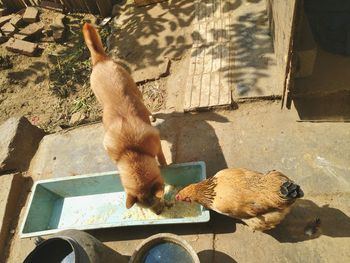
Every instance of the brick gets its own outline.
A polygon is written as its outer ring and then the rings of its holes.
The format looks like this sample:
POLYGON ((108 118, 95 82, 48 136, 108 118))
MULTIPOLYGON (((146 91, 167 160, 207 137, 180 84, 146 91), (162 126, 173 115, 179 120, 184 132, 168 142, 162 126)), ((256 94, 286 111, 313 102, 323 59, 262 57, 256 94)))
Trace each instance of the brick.
POLYGON ((35 56, 38 50, 38 44, 22 40, 13 38, 12 38, 7 42, 6 46, 7 50, 29 56, 35 56))
POLYGON ((27 7, 23 15, 23 19, 25 22, 32 23, 37 21, 38 19, 39 12, 37 8, 33 7, 27 7))
POLYGON ((9 22, 13 25, 17 27, 21 26, 23 24, 23 20, 21 15, 17 14, 16 14, 9 22))
POLYGON ((9 22, 6 23, 6 24, 1 27, 1 30, 6 37, 11 37, 17 30, 17 28, 9 22))
POLYGON ((5 24, 11 20, 14 16, 12 13, 11 15, 5 16, 0 17, 0 26, 4 25, 5 24))
POLYGON ((24 117, 13 117, 4 122, 0 127, 0 174, 11 171, 25 171, 28 167, 32 157, 35 153, 40 141, 44 135, 44 131, 33 125, 24 117))
POLYGON ((23 188, 24 179, 21 174, 8 174, 0 176, 0 256, 4 255, 5 249, 10 233, 11 228, 14 227, 13 224, 18 217, 20 211, 18 206, 21 199, 21 191, 23 188))
POLYGON ((35 36, 40 34, 43 30, 44 28, 44 24, 40 22, 36 23, 33 23, 27 26, 21 30, 20 30, 19 34, 22 35, 29 37, 35 36))

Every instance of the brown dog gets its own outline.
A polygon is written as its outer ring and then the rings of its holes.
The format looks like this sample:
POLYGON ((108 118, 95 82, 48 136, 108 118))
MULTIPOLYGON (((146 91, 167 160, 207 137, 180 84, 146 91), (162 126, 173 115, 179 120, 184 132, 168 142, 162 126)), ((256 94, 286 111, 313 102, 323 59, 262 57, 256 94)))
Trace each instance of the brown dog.
POLYGON ((166 165, 166 161, 161 146, 159 133, 156 128, 152 127, 149 118, 151 114, 145 106, 142 99, 142 95, 129 73, 121 66, 111 60, 104 51, 100 37, 98 33, 94 27, 87 23, 83 26, 83 33, 86 44, 91 54, 92 63, 93 67, 90 80, 92 89, 98 100, 103 105, 103 123, 105 130, 104 145, 109 155, 117 164, 120 171, 121 179, 124 188, 127 195, 126 202, 126 207, 131 208, 136 202, 145 207, 151 208, 155 213, 159 214, 162 210, 164 206, 164 181, 160 174, 160 170, 155 158, 157 156, 158 160, 161 165, 166 165))

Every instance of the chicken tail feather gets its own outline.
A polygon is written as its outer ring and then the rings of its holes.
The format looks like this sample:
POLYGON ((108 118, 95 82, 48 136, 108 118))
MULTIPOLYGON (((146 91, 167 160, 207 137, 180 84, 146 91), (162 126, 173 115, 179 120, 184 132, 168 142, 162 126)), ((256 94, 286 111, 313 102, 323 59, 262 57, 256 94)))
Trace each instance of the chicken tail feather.
POLYGON ((281 185, 280 190, 281 196, 285 199, 293 199, 300 198, 304 196, 304 194, 300 186, 296 184, 291 181, 286 181, 288 182, 285 182, 281 185))

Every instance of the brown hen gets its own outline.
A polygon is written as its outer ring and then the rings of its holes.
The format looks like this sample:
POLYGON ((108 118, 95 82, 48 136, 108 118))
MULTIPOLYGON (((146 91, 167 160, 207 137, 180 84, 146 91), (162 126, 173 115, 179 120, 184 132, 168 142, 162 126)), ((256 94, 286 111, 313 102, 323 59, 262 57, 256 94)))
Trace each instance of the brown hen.
POLYGON ((300 187, 286 176, 279 172, 274 170, 264 174, 240 168, 238 169, 224 169, 212 177, 204 181, 190 185, 181 190, 176 196, 176 200, 191 202, 196 202, 219 213, 235 218, 240 219, 253 229, 263 231, 273 228, 282 221, 289 212, 296 199, 303 196, 303 192, 300 187))

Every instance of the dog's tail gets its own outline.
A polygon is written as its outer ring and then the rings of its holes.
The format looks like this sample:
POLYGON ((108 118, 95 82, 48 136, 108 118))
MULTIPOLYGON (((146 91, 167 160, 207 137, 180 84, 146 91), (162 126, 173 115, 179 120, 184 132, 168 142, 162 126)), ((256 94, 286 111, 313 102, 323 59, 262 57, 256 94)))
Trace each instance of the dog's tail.
POLYGON ((92 64, 93 66, 97 64, 99 62, 108 59, 107 55, 104 50, 100 36, 96 29, 90 24, 89 23, 85 23, 83 27, 83 34, 85 41, 86 44, 91 54, 92 64))

